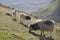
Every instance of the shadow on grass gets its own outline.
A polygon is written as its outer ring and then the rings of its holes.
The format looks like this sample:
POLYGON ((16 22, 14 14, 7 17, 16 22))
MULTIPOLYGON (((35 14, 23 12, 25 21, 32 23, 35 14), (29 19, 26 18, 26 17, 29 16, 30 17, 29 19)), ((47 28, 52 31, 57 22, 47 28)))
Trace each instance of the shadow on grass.
MULTIPOLYGON (((7 13, 5 14, 12 17, 13 16, 9 13, 7 13)), ((16 19, 12 19, 14 21, 18 21, 16 19)))
POLYGON ((6 15, 11 16, 13 16, 9 13, 6 13, 6 15))
POLYGON ((24 25, 24 27, 28 28, 28 26, 23 23, 20 22, 20 24, 24 25))
POLYGON ((38 39, 43 40, 55 40, 53 38, 41 37, 38 39))
POLYGON ((39 35, 33 32, 28 32, 31 34, 35 36, 38 36, 40 40, 54 40, 54 39, 49 37, 49 38, 39 35))
MULTIPOLYGON (((26 40, 20 36, 17 35, 13 33, 12 35, 11 33, 11 36, 19 40, 26 40)), ((11 38, 10 36, 9 38, 11 38)))
POLYGON ((13 21, 18 21, 15 19, 13 19, 13 21))

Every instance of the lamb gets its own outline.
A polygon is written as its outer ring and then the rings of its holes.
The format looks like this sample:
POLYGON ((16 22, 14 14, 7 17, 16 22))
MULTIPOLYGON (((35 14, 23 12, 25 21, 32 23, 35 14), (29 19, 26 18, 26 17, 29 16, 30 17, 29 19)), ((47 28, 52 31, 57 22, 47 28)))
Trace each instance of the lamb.
POLYGON ((12 12, 13 20, 16 20, 16 14, 17 10, 15 9, 14 8, 12 12))
POLYGON ((20 23, 23 23, 25 19, 26 20, 31 20, 31 17, 27 15, 24 13, 20 13, 20 23))

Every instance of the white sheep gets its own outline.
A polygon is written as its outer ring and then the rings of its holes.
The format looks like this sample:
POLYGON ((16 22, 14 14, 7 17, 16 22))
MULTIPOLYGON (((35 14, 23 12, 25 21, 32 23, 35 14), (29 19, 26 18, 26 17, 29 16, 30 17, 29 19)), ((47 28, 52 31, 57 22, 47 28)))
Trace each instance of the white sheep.
POLYGON ((20 13, 20 23, 23 23, 25 19, 26 20, 31 20, 31 17, 27 15, 24 13, 20 13))
POLYGON ((13 9, 12 14, 14 20, 16 20, 16 14, 17 10, 15 9, 13 9))

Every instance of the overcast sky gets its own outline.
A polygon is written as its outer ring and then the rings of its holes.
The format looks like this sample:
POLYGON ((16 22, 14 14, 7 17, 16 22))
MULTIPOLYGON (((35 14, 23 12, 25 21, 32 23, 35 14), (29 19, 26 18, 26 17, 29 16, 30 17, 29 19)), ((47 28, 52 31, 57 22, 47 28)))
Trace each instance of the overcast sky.
POLYGON ((37 10, 46 6, 49 4, 50 4, 51 1, 54 1, 52 0, 0 0, 0 4, 1 3, 10 7, 14 7, 14 8, 23 10, 24 11, 31 12, 35 10, 37 10))

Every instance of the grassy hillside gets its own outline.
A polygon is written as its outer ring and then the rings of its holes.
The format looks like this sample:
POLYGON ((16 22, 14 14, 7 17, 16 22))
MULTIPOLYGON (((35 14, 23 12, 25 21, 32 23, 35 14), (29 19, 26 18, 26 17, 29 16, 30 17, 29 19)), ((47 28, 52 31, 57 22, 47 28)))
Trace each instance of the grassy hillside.
POLYGON ((51 18, 56 20, 56 21, 60 22, 60 10, 59 12, 60 8, 60 0, 57 0, 57 7, 56 8, 50 16, 51 18))
MULTIPOLYGON (((17 12, 17 17, 17 21, 13 21, 11 16, 6 15, 6 13, 11 13, 12 9, 10 8, 5 8, 1 6, 0 7, 0 40, 43 40, 43 38, 43 37, 38 36, 40 35, 40 31, 35 31, 37 32, 33 31, 35 34, 32 33, 32 34, 28 32, 30 30, 24 26, 24 25, 19 23, 19 18, 18 14, 21 12, 17 12)), ((60 29, 59 25, 60 27, 60 23, 57 23, 54 31, 52 37, 54 40, 60 40, 60 29)), ((44 38, 44 40, 53 40, 49 38, 49 34, 47 32, 46 34, 46 38, 44 38)), ((32 16, 31 15, 32 19, 31 21, 34 22, 34 20, 37 20, 32 16)), ((25 21, 24 24, 27 24, 27 21, 25 21)))
POLYGON ((32 36, 32 35, 28 33, 28 29, 24 27, 25 26, 19 23, 18 12, 17 13, 17 21, 13 21, 11 16, 6 15, 6 13, 11 13, 12 9, 6 8, 0 6, 0 40, 27 40, 33 37, 32 36), (28 37, 29 36, 31 37, 28 37))
POLYGON ((59 12, 60 8, 60 0, 56 0, 52 2, 47 6, 45 7, 41 10, 40 9, 32 13, 33 15, 38 17, 41 18, 46 18, 53 19, 57 21, 60 21, 60 15, 59 17, 60 13, 60 10, 59 12))

